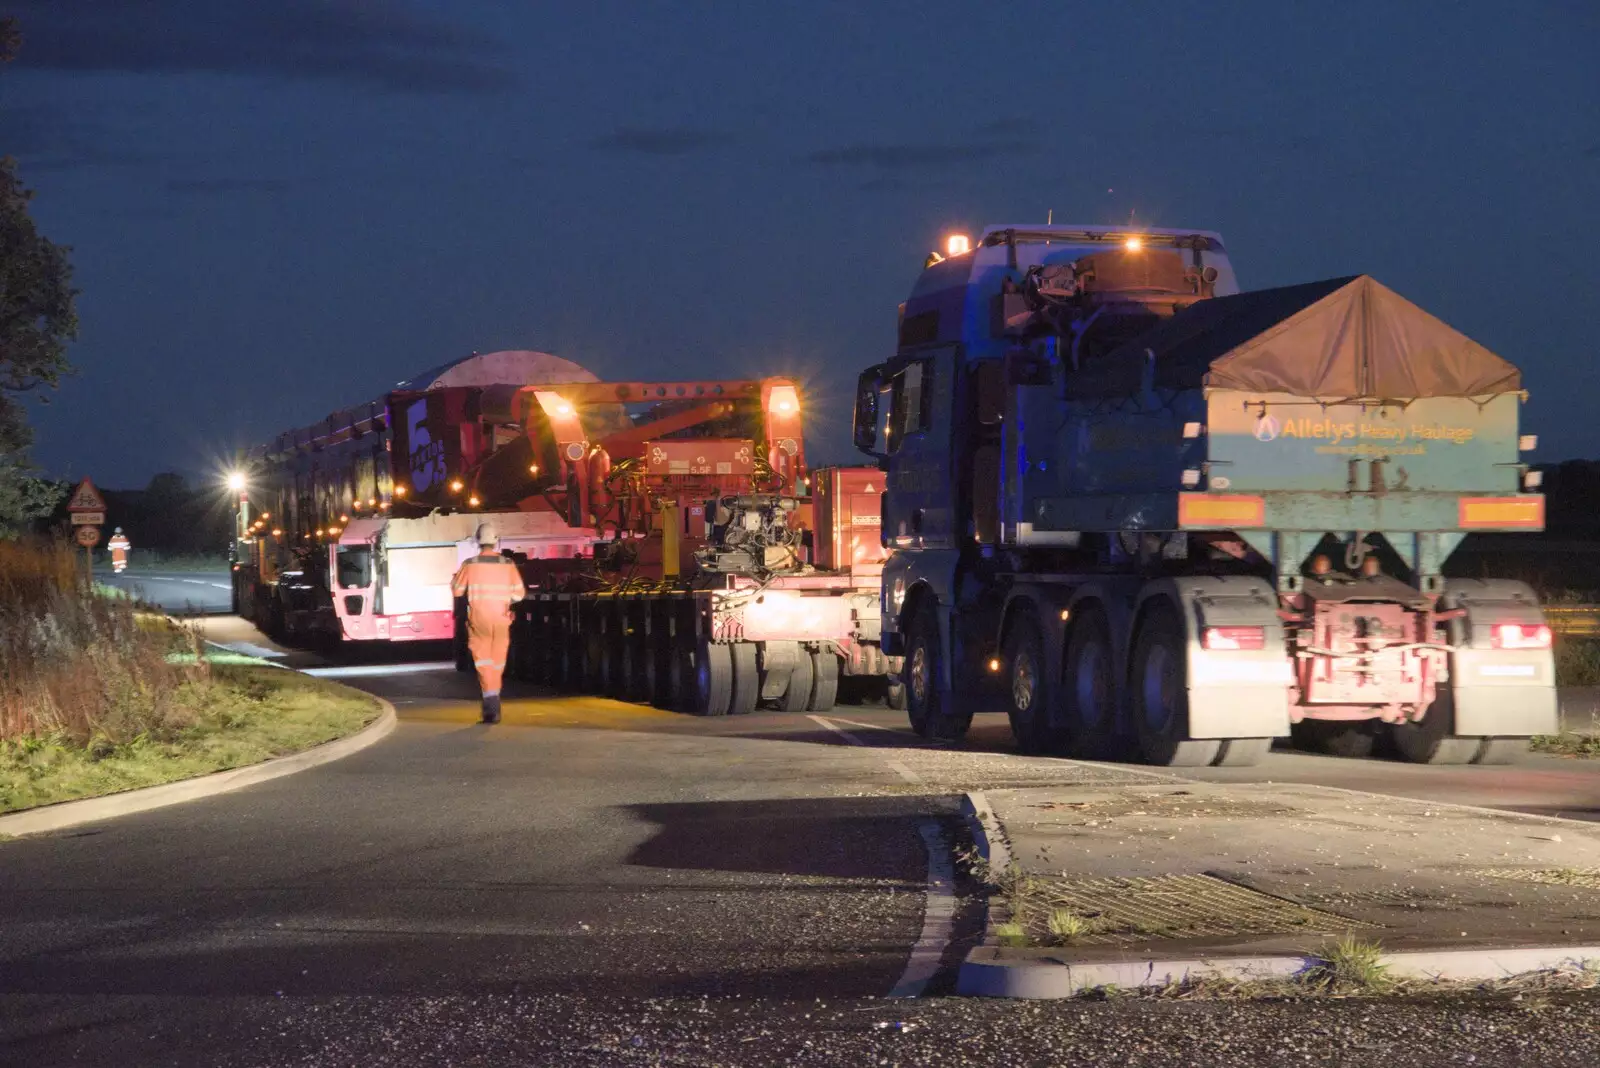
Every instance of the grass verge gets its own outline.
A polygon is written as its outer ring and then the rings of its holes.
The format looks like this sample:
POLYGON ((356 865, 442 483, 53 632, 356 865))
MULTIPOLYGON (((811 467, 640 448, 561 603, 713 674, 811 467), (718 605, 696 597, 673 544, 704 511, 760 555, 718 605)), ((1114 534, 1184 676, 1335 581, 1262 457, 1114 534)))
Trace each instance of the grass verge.
POLYGON ((271 666, 213 665, 208 684, 187 696, 188 722, 160 734, 141 733, 121 742, 98 735, 84 743, 59 733, 18 737, 0 742, 0 813, 161 784, 255 763, 311 747, 352 733, 378 717, 382 706, 368 694, 340 685, 271 666))

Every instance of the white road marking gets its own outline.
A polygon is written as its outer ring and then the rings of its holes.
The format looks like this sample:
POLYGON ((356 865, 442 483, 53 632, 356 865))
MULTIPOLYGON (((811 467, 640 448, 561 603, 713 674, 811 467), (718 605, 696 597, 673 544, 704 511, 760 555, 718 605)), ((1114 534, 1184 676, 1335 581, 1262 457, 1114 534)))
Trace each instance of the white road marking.
POLYGON ((913 947, 904 972, 888 996, 894 998, 918 997, 922 994, 930 980, 936 975, 952 936, 955 910, 954 875, 950 847, 939 824, 933 820, 923 820, 920 829, 926 848, 928 871, 924 923, 920 937, 913 947))
MULTIPOLYGON (((875 748, 841 727, 831 720, 817 715, 809 715, 808 718, 829 730, 838 734, 852 744, 868 748, 875 748)), ((920 784, 923 780, 911 769, 901 761, 885 759, 884 763, 909 783, 920 784)))
POLYGON ((300 670, 305 674, 316 677, 331 678, 347 678, 380 676, 448 670, 453 670, 455 665, 454 661, 441 661, 439 662, 409 663, 386 665, 353 665, 305 668, 300 670))

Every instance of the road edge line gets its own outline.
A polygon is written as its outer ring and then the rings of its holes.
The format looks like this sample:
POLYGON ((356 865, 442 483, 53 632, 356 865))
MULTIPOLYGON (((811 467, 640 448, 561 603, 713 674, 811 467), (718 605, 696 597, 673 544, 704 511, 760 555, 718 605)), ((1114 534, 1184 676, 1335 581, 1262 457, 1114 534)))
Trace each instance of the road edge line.
POLYGON ((928 871, 924 902, 924 922, 917 942, 913 945, 902 976, 886 997, 892 998, 912 998, 920 996, 937 975, 953 934, 956 900, 954 892, 955 874, 950 843, 939 823, 931 818, 922 820, 919 829, 926 847, 928 871))
POLYGON ((356 733, 297 752, 252 764, 168 783, 102 796, 61 802, 0 816, 0 835, 18 837, 49 832, 215 796, 336 761, 374 745, 393 731, 397 724, 396 708, 387 699, 368 694, 382 706, 378 717, 356 733))

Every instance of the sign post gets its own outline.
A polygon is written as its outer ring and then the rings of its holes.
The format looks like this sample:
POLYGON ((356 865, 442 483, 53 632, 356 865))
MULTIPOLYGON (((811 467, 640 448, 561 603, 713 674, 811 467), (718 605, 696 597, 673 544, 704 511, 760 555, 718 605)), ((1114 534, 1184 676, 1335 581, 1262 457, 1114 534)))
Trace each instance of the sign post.
POLYGON ((86 581, 92 585, 92 549, 100 541, 100 528, 105 522, 106 505, 103 497, 95 487, 90 479, 86 477, 81 481, 72 494, 67 506, 75 532, 75 541, 84 548, 86 581))

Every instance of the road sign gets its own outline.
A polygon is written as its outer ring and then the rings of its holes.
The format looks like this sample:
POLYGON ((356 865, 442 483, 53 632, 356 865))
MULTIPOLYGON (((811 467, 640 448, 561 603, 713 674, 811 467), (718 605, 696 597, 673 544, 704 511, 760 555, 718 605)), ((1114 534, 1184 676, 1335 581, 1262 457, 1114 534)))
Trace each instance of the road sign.
POLYGON ((75 537, 78 544, 86 548, 91 548, 99 543, 100 537, 100 529, 96 526, 81 526, 76 529, 75 537))
POLYGON ((105 501, 90 479, 84 478, 75 489, 68 503, 67 510, 74 513, 85 512, 103 512, 107 509, 105 501))
POLYGON ((96 525, 94 526, 104 525, 106 521, 104 511, 94 512, 75 512, 71 514, 71 522, 73 526, 96 525))

